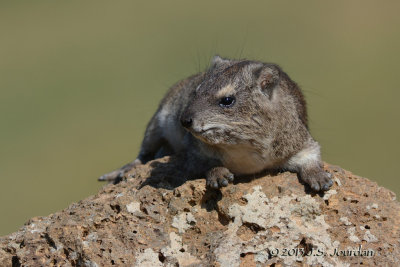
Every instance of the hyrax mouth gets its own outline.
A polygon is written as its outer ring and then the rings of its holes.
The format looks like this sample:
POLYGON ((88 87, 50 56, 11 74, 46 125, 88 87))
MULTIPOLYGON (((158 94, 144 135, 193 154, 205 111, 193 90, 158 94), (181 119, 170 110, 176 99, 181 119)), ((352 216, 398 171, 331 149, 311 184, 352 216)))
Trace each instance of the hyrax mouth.
POLYGON ((193 129, 195 128, 188 129, 192 134, 195 137, 207 143, 211 141, 212 137, 215 137, 216 134, 215 133, 218 128, 216 127, 211 127, 213 128, 201 129, 193 129))
POLYGON ((219 127, 215 126, 212 127, 199 129, 196 132, 196 129, 191 129, 190 133, 191 132, 193 136, 201 141, 210 145, 219 145, 227 143, 227 134, 224 130, 219 127))

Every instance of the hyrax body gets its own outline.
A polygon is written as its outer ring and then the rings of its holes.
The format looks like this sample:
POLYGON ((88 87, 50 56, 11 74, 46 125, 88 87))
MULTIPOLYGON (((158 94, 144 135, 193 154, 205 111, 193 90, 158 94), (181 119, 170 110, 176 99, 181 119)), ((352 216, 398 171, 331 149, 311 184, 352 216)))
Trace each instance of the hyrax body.
POLYGON ((331 175, 323 170, 320 155, 320 147, 308 131, 305 101, 300 89, 278 65, 255 61, 223 59, 217 56, 212 61, 211 66, 208 70, 183 80, 171 88, 162 101, 157 111, 148 124, 140 152, 136 160, 118 170, 102 176, 99 180, 113 180, 134 166, 165 155, 177 153, 184 154, 185 162, 182 166, 193 177, 206 177, 208 186, 215 188, 226 186, 234 179, 234 175, 255 174, 267 169, 282 169, 298 173, 301 179, 315 191, 328 190, 332 184, 331 175))

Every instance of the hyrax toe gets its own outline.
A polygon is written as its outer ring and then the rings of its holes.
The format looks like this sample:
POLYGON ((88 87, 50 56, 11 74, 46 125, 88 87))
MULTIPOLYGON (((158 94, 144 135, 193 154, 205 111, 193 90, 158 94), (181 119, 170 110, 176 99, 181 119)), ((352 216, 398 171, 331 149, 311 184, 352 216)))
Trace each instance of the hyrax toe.
POLYGON ((331 178, 332 175, 330 173, 324 172, 324 176, 321 180, 320 184, 321 188, 321 190, 326 191, 328 191, 333 184, 333 180, 331 178))
POLYGON ((233 174, 229 172, 226 176, 225 174, 225 178, 230 182, 233 182, 234 178, 234 175, 233 174))
POLYGON ((206 180, 207 180, 206 184, 212 188, 219 188, 227 186, 229 182, 233 182, 234 176, 227 168, 223 167, 215 167, 208 171, 208 172, 206 176, 206 180))

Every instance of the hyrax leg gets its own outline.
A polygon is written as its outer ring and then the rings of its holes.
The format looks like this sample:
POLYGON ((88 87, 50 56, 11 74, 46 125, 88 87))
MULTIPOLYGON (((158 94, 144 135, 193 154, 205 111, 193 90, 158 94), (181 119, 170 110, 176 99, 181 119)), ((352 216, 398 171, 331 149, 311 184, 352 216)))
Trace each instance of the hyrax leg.
POLYGON ((143 164, 153 159, 158 151, 160 150, 165 142, 164 138, 162 136, 161 130, 158 126, 157 121, 154 115, 146 129, 144 139, 142 142, 140 151, 138 157, 133 161, 125 165, 120 168, 109 173, 105 174, 98 178, 99 181, 112 181, 123 176, 127 172, 133 168, 138 165, 143 164))
POLYGON ((199 151, 204 150, 203 144, 195 139, 192 135, 188 133, 185 137, 187 139, 184 141, 191 143, 191 150, 186 150, 184 155, 185 161, 184 168, 188 176, 195 178, 206 177, 206 185, 210 187, 215 189, 226 186, 234 180, 234 176, 226 167, 222 167, 222 163, 211 155, 206 156, 199 151))
POLYGON ((314 191, 327 191, 332 186, 333 182, 331 178, 331 174, 324 171, 322 167, 322 163, 320 157, 320 151, 318 143, 313 140, 310 145, 305 148, 290 158, 285 167, 289 170, 297 172, 299 175, 301 180, 308 184, 314 191))

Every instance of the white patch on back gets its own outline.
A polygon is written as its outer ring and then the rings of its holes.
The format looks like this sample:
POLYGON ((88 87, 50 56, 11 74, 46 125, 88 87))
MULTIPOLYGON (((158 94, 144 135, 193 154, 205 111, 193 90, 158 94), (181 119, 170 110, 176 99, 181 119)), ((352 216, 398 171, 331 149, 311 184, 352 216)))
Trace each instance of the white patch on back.
POLYGON ((171 107, 169 105, 165 105, 160 111, 157 115, 158 122, 161 129, 163 129, 162 134, 163 136, 168 142, 174 150, 174 151, 178 151, 182 149, 183 148, 182 139, 184 134, 184 130, 180 127, 179 121, 176 121, 170 111, 171 107))
POLYGON ((160 111, 157 115, 158 120, 161 127, 165 127, 165 123, 167 119, 167 117, 170 113, 170 111, 168 107, 168 105, 165 105, 160 111))

